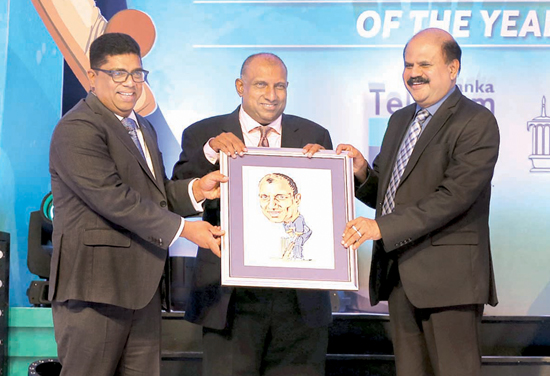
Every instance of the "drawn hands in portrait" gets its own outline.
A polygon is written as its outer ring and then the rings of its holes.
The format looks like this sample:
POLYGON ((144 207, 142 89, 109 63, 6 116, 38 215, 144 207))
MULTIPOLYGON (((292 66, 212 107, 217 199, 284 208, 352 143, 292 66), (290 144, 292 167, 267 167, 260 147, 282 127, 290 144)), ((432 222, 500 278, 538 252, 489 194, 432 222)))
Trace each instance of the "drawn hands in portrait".
POLYGON ((358 217, 348 222, 344 231, 342 243, 346 249, 349 247, 355 251, 364 242, 368 240, 378 240, 382 238, 381 232, 377 223, 375 220, 363 217, 358 217))
POLYGON ((231 132, 225 132, 209 140, 209 146, 216 152, 221 151, 230 157, 235 158, 239 155, 239 156, 243 156, 247 149, 243 141, 231 132))

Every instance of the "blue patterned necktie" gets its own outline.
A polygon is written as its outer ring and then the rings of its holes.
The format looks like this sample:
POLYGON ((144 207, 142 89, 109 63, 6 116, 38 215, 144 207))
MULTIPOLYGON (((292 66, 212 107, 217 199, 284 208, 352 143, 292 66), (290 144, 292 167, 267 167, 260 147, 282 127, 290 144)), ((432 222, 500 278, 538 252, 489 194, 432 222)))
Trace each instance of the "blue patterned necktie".
POLYGON ((123 120, 122 118, 122 124, 124 125, 133 141, 136 146, 145 160, 145 154, 143 150, 137 134, 137 126, 136 122, 132 119, 128 118, 124 118, 123 120))
POLYGON ((406 139, 399 151, 396 163, 393 169, 389 185, 385 195, 383 206, 382 215, 392 213, 395 205, 394 200, 396 191, 403 173, 406 167, 415 145, 422 131, 422 126, 424 122, 430 114, 426 109, 422 109, 417 114, 409 129, 409 131, 406 139))

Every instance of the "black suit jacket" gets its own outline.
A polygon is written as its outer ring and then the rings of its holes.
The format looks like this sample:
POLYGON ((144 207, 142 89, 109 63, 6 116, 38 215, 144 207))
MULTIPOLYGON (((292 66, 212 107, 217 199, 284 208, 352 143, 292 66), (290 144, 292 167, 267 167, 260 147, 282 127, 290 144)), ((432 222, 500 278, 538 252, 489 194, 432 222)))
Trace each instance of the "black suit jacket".
POLYGON ((169 244, 179 231, 181 216, 170 212, 169 207, 185 215, 195 214, 187 190, 189 181, 173 181, 166 179, 161 153, 158 148, 156 134, 150 123, 141 116, 137 118, 152 159, 156 177, 152 173, 124 127, 112 112, 103 105, 95 95, 90 94, 61 119, 53 133, 50 150, 50 169, 55 212, 53 223, 53 252, 51 264, 49 299, 59 301, 71 299, 110 304, 131 309, 140 309, 150 302, 159 285, 163 272, 169 244))
POLYGON ((396 191, 394 212, 381 217, 382 204, 401 142, 415 114, 416 103, 406 107, 392 114, 379 154, 369 168, 367 180, 357 189, 356 194, 359 199, 376 209, 377 222, 382 234, 382 240, 374 242, 370 278, 370 296, 372 305, 387 299, 395 283, 391 273, 392 265, 397 262, 400 279, 407 296, 414 306, 421 308, 443 307, 470 304, 497 304, 496 291, 490 249, 488 218, 492 177, 498 155, 499 137, 497 122, 490 111, 467 98, 456 88, 434 115, 419 138, 396 191))
MULTIPOLYGON (((199 248, 196 259, 195 269, 190 297, 185 316, 190 321, 213 329, 222 329, 226 327, 229 302, 234 287, 221 286, 221 270, 220 259, 207 249, 199 248)), ((182 152, 179 159, 174 168, 173 179, 184 179, 205 174, 219 169, 219 164, 213 165, 204 156, 203 147, 209 139, 225 132, 230 132, 243 140, 238 107, 233 113, 209 118, 193 124, 184 130, 182 138, 182 152)), ((282 123, 282 147, 293 148, 300 148, 309 143, 317 143, 328 149, 332 149, 332 143, 328 131, 314 122, 295 116, 283 114, 282 123)), ((307 325, 314 327, 328 324, 331 320, 331 309, 329 295, 327 291, 305 290, 297 290, 297 295, 302 317, 307 325)), ((203 219, 215 225, 219 225, 220 219, 219 200, 206 201, 203 219)))

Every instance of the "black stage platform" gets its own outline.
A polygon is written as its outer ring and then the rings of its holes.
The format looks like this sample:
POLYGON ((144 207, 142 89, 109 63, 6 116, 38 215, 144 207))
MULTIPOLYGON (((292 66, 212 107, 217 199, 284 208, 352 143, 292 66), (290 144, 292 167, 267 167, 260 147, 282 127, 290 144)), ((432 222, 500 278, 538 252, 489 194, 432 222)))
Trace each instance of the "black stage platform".
MULTIPOLYGON (((550 317, 532 317, 486 316, 482 322, 483 376, 550 376, 550 317)), ((334 320, 331 326, 326 372, 326 376, 391 376, 395 374, 394 368, 388 315, 382 314, 343 313, 333 313, 334 320)), ((183 320, 183 313, 163 313, 162 376, 200 376, 202 355, 201 350, 201 328, 183 320)))

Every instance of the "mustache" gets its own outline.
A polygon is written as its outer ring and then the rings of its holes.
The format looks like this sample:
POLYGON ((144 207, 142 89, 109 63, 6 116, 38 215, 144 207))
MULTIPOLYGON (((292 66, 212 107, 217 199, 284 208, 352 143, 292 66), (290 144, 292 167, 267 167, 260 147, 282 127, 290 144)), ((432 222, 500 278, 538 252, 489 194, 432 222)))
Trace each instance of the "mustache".
POLYGON ((411 77, 411 78, 407 80, 407 84, 410 86, 417 83, 426 84, 430 82, 430 80, 429 79, 418 76, 419 77, 411 77))

